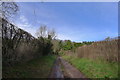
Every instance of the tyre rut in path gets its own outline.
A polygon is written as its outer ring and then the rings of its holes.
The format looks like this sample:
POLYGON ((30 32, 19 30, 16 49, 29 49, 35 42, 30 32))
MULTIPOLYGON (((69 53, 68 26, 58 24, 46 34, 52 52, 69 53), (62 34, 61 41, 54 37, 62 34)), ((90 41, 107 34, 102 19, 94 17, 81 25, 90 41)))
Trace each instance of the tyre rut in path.
POLYGON ((82 73, 70 64, 66 61, 60 57, 58 57, 55 62, 50 75, 49 78, 84 78, 84 80, 88 80, 82 73), (61 67, 65 68, 64 69, 64 71, 63 73, 61 67))
POLYGON ((58 57, 55 62, 51 72, 49 76, 49 78, 64 78, 63 74, 61 70, 61 68, 60 59, 58 57))

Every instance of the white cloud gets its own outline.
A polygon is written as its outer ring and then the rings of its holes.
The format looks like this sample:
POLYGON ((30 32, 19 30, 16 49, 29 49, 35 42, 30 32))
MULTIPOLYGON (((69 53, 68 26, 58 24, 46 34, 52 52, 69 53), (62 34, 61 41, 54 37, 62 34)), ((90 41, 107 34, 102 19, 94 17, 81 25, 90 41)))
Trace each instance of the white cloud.
POLYGON ((33 27, 33 25, 29 23, 27 18, 23 15, 21 15, 17 21, 16 19, 15 25, 18 25, 16 26, 26 31, 34 36, 35 36, 36 29, 37 28, 33 27))
POLYGON ((23 22, 27 22, 27 18, 26 20, 25 16, 21 15, 23 16, 20 16, 20 20, 23 22))
POLYGON ((63 34, 58 34, 57 37, 58 39, 65 40, 70 40, 71 39, 70 36, 67 36, 63 34))
POLYGON ((86 36, 83 34, 79 34, 81 35, 74 33, 75 34, 63 33, 58 33, 57 38, 61 40, 69 40, 77 42, 82 42, 83 40, 86 36))

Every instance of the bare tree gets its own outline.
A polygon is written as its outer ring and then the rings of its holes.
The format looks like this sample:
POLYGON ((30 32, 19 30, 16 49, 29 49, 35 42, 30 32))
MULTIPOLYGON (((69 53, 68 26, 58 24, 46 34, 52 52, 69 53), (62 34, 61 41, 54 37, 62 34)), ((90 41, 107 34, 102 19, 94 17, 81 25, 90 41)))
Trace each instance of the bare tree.
POLYGON ((56 35, 56 33, 54 29, 50 30, 48 29, 46 25, 42 25, 38 30, 36 33, 37 37, 41 37, 46 38, 49 36, 51 36, 52 39, 55 39, 56 35))
POLYGON ((55 39, 56 37, 56 33, 54 29, 48 31, 48 35, 50 35, 52 39, 55 39))
POLYGON ((43 37, 43 38, 47 37, 47 26, 46 25, 42 25, 38 30, 36 33, 37 37, 43 37))
POLYGON ((19 9, 18 5, 14 2, 1 2, 0 5, 0 11, 2 15, 0 16, 5 19, 10 19, 11 18, 16 14, 18 14, 16 13, 20 10, 19 9))

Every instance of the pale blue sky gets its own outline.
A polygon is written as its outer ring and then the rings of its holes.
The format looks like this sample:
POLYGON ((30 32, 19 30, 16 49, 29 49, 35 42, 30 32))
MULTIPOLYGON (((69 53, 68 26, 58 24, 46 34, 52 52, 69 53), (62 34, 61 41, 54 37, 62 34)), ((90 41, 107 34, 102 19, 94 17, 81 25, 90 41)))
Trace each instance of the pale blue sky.
POLYGON ((44 24, 48 26, 48 28, 54 28, 56 31, 59 39, 65 40, 65 39, 79 42, 82 41, 97 41, 102 40, 109 36, 112 37, 117 37, 118 35, 118 3, 116 2, 112 3, 114 2, 68 2, 64 3, 60 2, 50 2, 45 3, 35 2, 19 2, 18 4, 20 7, 20 11, 17 17, 15 18, 15 22, 19 27, 24 29, 30 33, 34 36, 36 31, 40 26, 40 25, 44 24))

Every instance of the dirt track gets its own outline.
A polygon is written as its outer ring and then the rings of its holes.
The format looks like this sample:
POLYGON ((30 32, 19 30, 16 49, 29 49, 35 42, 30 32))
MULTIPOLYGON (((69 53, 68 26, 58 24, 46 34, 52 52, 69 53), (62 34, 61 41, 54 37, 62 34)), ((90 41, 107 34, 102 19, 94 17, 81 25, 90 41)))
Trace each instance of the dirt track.
POLYGON ((55 62, 51 72, 49 78, 64 78, 63 74, 61 70, 60 59, 58 57, 55 62))
POLYGON ((66 61, 60 57, 58 57, 55 62, 50 75, 50 78, 83 78, 84 80, 88 80, 82 73, 73 66, 66 61))

